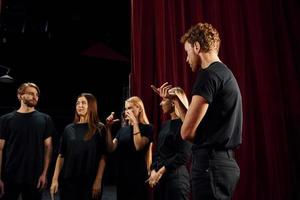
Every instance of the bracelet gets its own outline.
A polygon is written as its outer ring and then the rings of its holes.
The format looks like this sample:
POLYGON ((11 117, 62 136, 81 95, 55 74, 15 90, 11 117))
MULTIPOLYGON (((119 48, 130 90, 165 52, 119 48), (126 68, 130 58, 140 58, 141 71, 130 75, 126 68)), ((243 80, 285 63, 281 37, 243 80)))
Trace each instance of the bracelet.
POLYGON ((135 135, 140 134, 140 131, 139 131, 135 133, 132 134, 135 135))

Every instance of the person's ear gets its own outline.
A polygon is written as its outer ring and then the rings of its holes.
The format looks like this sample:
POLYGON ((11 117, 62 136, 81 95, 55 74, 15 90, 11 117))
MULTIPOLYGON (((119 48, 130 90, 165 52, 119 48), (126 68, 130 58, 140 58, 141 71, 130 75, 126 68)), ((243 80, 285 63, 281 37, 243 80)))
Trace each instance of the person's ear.
POLYGON ((195 42, 194 45, 194 49, 197 54, 200 52, 201 46, 200 48, 200 43, 199 42, 195 42))
POLYGON ((17 95, 18 100, 20 100, 21 102, 22 97, 21 99, 22 95, 20 94, 17 95))
POLYGON ((142 111, 141 107, 138 107, 138 113, 141 113, 142 111))

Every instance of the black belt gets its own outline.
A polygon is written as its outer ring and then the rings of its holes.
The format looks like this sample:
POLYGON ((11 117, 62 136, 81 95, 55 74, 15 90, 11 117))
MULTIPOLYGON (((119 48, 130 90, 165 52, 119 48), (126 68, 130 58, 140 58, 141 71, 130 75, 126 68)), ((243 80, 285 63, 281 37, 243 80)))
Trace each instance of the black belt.
POLYGON ((223 149, 207 148, 201 148, 199 149, 198 149, 194 151, 193 152, 194 155, 197 155, 204 158, 207 156, 210 158, 212 158, 216 156, 222 156, 230 158, 234 158, 235 157, 234 152, 232 149, 223 149))

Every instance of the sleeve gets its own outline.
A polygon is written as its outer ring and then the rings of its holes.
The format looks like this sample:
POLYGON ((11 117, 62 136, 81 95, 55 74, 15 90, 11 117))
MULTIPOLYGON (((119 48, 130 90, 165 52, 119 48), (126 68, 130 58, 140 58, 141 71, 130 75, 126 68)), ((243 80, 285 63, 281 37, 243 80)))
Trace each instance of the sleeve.
POLYGON ((47 115, 45 120, 46 122, 46 129, 44 133, 44 138, 43 138, 44 140, 47 139, 47 138, 52 136, 55 132, 54 124, 50 116, 47 115))
POLYGON ((106 140, 107 130, 105 126, 101 124, 100 126, 99 124, 98 133, 98 139, 100 151, 100 154, 107 154, 106 140))
POLYGON ((5 117, 4 119, 3 115, 1 118, 0 116, 0 139, 6 140, 7 138, 7 132, 8 134, 7 125, 7 121, 5 117))
POLYGON ((150 124, 142 126, 140 126, 141 137, 142 136, 147 137, 151 143, 153 140, 153 126, 150 124))
POLYGON ((203 70, 205 71, 200 71, 197 76, 196 81, 193 87, 192 92, 192 96, 194 95, 198 95, 203 97, 204 98, 209 102, 207 103, 212 103, 213 100, 221 84, 221 82, 219 78, 216 73, 210 70, 203 70))
POLYGON ((67 147, 67 135, 66 137, 67 133, 67 130, 66 127, 61 137, 60 142, 59 151, 59 155, 60 153, 62 157, 64 157, 67 147))
POLYGON ((158 154, 157 150, 156 150, 154 155, 152 159, 152 163, 150 169, 153 170, 153 169, 157 170, 158 166, 158 154))
POLYGON ((176 134, 175 145, 178 151, 173 156, 166 160, 162 163, 162 166, 165 166, 166 169, 169 170, 175 169, 182 165, 185 165, 190 157, 192 144, 187 141, 182 140, 180 134, 176 134))
MULTIPOLYGON (((158 170, 159 164, 161 162, 159 158, 159 150, 160 149, 156 148, 152 158, 152 163, 150 169, 153 170, 153 169, 158 170)), ((162 129, 162 127, 159 128, 162 129)), ((157 145, 159 145, 158 142, 157 145)), ((164 122, 163 123, 164 125, 164 122)))
POLYGON ((117 132, 117 133, 115 137, 111 136, 114 137, 111 139, 115 139, 114 138, 118 140, 119 141, 120 136, 122 129, 121 127, 117 132))

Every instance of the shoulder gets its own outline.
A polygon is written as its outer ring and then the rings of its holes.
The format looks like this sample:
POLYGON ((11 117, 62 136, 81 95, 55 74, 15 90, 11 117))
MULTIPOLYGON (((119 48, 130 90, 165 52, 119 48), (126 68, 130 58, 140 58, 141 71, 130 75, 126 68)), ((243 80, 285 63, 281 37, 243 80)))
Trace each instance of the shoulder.
POLYGON ((223 63, 219 62, 213 62, 208 68, 199 70, 198 74, 197 75, 196 81, 193 88, 194 90, 198 90, 200 88, 207 90, 209 90, 212 88, 217 88, 221 85, 228 75, 227 75, 230 71, 223 63))
POLYGON ((64 129, 66 131, 71 130, 69 129, 74 129, 75 127, 75 123, 71 123, 67 125, 66 125, 64 129))
POLYGON ((99 122, 98 122, 97 126, 100 130, 104 128, 105 129, 107 127, 103 124, 105 123, 99 122))
POLYGON ((151 124, 140 124, 139 126, 141 130, 149 133, 153 132, 153 125, 151 124))
POLYGON ((181 119, 179 118, 177 119, 171 120, 172 122, 180 125, 183 123, 181 119))
POLYGON ((208 73, 213 77, 217 77, 221 80, 222 80, 227 77, 232 75, 232 73, 230 69, 223 63, 219 62, 214 62, 216 63, 213 63, 211 67, 209 69, 207 73, 208 73))
POLYGON ((153 125, 151 124, 140 124, 141 127, 146 128, 153 128, 153 125))
POLYGON ((171 122, 170 118, 169 120, 166 120, 161 123, 161 127, 167 126, 167 125, 171 123, 171 122))
POLYGON ((71 124, 66 125, 62 134, 65 138, 66 136, 71 134, 75 132, 76 126, 76 124, 74 123, 69 123, 71 124))
POLYGON ((101 135, 106 132, 106 125, 105 127, 104 123, 100 122, 98 122, 97 127, 98 131, 100 134, 101 135))
POLYGON ((47 119, 51 119, 50 115, 47 114, 43 112, 41 112, 37 110, 34 112, 34 115, 36 115, 40 117, 46 118, 47 119))
POLYGON ((5 114, 1 116, 0 115, 0 120, 3 120, 12 118, 14 115, 15 117, 16 111, 12 111, 12 112, 5 114))

